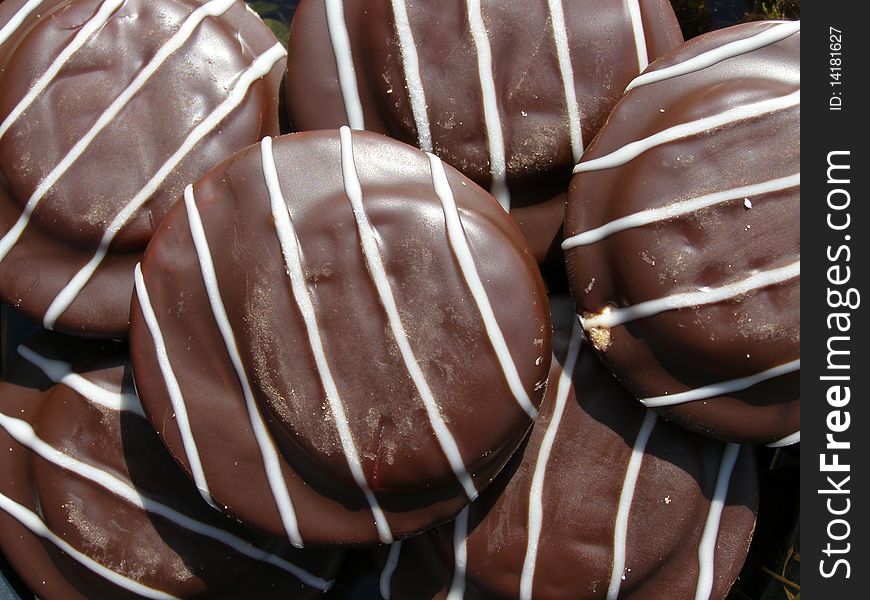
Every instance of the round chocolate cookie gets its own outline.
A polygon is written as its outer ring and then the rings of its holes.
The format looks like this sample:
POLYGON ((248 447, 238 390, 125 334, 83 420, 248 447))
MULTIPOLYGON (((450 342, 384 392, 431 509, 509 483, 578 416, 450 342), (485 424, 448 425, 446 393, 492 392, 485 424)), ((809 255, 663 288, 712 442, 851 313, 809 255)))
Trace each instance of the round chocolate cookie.
POLYGON ((278 133, 278 92, 286 53, 263 22, 239 0, 104 0, 21 2, 2 30, 12 38, 0 51, 0 221, 0 297, 50 328, 93 337, 123 337, 127 333, 134 267, 158 223, 187 185, 223 159, 266 135, 278 133))
POLYGON ((747 554, 755 523, 758 483, 752 448, 712 440, 678 428, 639 406, 609 374, 576 329, 573 336, 557 334, 549 384, 540 415, 526 443, 493 484, 451 524, 380 550, 384 566, 380 579, 383 598, 416 599, 576 598, 585 600, 666 598, 670 600, 724 599, 737 576, 747 554))
POLYGON ((633 83, 574 172, 565 227, 567 265, 572 295, 586 333, 616 376, 645 405, 689 428, 729 441, 783 445, 799 440, 800 296, 800 23, 761 21, 701 35, 655 63, 633 83))
POLYGON ((579 161, 586 143, 593 138, 627 84, 653 60, 683 41, 673 10, 667 0, 600 0, 512 2, 469 0, 412 3, 405 0, 301 0, 291 28, 286 92, 291 122, 299 131, 344 126, 381 132, 433 152, 479 184, 490 189, 503 206, 513 212, 540 259, 544 258, 560 230, 571 167, 579 161), (525 215, 530 206, 542 204, 540 214, 525 215))
POLYGON ((294 134, 249 147, 185 190, 185 198, 162 223, 147 250, 137 280, 131 327, 132 356, 137 385, 146 411, 177 459, 230 514, 265 531, 285 535, 295 544, 390 542, 455 516, 500 470, 528 431, 543 395, 549 363, 550 330, 546 296, 535 261, 518 229, 489 194, 436 158, 385 136, 343 130, 294 134))
POLYGON ((42 599, 101 598, 239 598, 317 598, 330 587, 341 556, 338 550, 295 550, 288 543, 254 533, 210 507, 167 452, 145 416, 133 389, 126 348, 116 343, 87 342, 56 336, 43 336, 18 349, 21 358, 13 364, 5 382, 0 383, 0 467, 4 475, 0 484, 0 547, 31 590, 42 599))

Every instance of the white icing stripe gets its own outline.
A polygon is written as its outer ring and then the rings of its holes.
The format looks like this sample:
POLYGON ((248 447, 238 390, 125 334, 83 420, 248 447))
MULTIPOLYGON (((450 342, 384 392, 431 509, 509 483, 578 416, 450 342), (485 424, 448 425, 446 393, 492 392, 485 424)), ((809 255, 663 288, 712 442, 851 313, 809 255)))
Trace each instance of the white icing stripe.
POLYGON ((396 542, 390 546, 390 550, 383 570, 380 576, 379 583, 379 590, 383 600, 390 600, 391 592, 392 579, 398 564, 401 548, 401 542, 396 542))
POLYGON ((679 393, 641 399, 644 405, 651 408, 675 405, 693 401, 706 399, 744 390, 768 380, 800 370, 800 358, 766 370, 756 374, 713 384, 679 393))
POLYGON ((471 477, 464 464, 456 442, 445 423, 433 394, 418 363, 401 320, 394 297, 378 246, 378 234, 369 220, 364 208, 362 190, 354 159, 352 135, 349 128, 343 126, 340 131, 341 149, 341 164, 346 194, 351 204, 363 253, 369 272, 387 316, 390 328, 409 374, 422 400, 429 420, 438 442, 454 473, 464 489, 468 498, 472 500, 478 495, 471 477))
POLYGON ((24 421, 0 413, 0 426, 17 442, 50 463, 98 485, 110 493, 140 509, 161 517, 182 528, 220 543, 244 556, 272 565, 292 575, 308 586, 325 591, 331 587, 332 583, 308 572, 278 556, 265 551, 223 529, 199 521, 173 508, 143 494, 128 481, 106 471, 94 467, 56 449, 37 436, 31 425, 24 421))
POLYGON ((11 36, 11 35, 21 27, 28 16, 35 11, 44 0, 30 0, 24 4, 0 30, 0 45, 6 42, 11 36))
POLYGON ((418 54, 407 12, 406 0, 392 0, 395 23, 399 38, 403 63, 411 107, 418 135, 418 143, 421 149, 427 152, 433 152, 433 145, 424 87, 422 81, 418 54))
POLYGON ((537 416, 537 411, 524 388, 515 364, 505 340, 480 277, 462 225, 459 212, 441 160, 433 154, 428 154, 435 191, 441 202, 444 213, 448 238, 461 272, 482 318, 491 345, 495 352, 502 371, 515 398, 522 408, 533 420, 537 416))
POLYGON ((568 36, 562 0, 548 0, 550 16, 553 28, 558 61, 564 89, 574 163, 580 162, 584 149, 579 107, 576 95, 574 73, 569 49, 568 36))
POLYGON ((690 308, 717 303, 737 298, 757 290, 783 283, 800 276, 800 260, 782 267, 755 273, 749 277, 718 287, 703 287, 694 292, 677 293, 666 297, 642 302, 632 306, 616 308, 589 318, 580 317, 585 330, 598 327, 611 328, 636 320, 653 316, 666 311, 690 308))
POLYGON ((642 74, 629 83, 625 91, 635 88, 692 73, 709 67, 728 59, 749 53, 787 38, 800 31, 800 21, 777 24, 759 33, 744 39, 728 43, 671 66, 642 74))
POLYGON ((646 151, 661 145, 726 126, 790 108, 800 104, 800 90, 787 95, 733 108, 716 115, 677 125, 642 139, 630 143, 604 156, 578 164, 574 169, 574 173, 601 170, 620 166, 627 163, 646 151))
POLYGON ((144 585, 126 577, 108 568, 82 553, 48 529, 48 528, 38 515, 4 495, 0 493, 0 508, 34 534, 52 543, 78 563, 115 585, 143 597, 162 600, 167 599, 176 599, 176 597, 144 585))
POLYGON ((543 438, 536 461, 530 488, 528 525, 528 542, 520 579, 520 600, 531 600, 532 596, 537 555, 543 520, 543 489, 545 473, 572 384, 572 379, 583 338, 576 321, 573 327, 568 351, 563 368, 558 378, 554 411, 543 438))
POLYGON ((37 353, 25 346, 21 345, 17 349, 18 354, 42 371, 51 381, 67 386, 82 396, 90 402, 113 411, 128 411, 144 418, 145 414, 137 397, 133 394, 109 390, 98 385, 73 372, 70 364, 62 361, 47 358, 37 353))
POLYGON ((54 79, 63 67, 78 50, 82 48, 93 35, 96 34, 125 0, 106 0, 101 5, 95 15, 82 25, 68 46, 61 51, 46 71, 33 85, 0 125, 0 139, 4 136, 8 130, 21 116, 54 79))
POLYGON ((800 443, 800 430, 782 439, 767 445, 768 447, 773 448, 778 448, 788 446, 795 444, 800 443))
POLYGON ((510 195, 506 180, 506 152, 495 84, 490 42, 485 26, 482 13, 481 0, 467 0, 469 25, 477 54, 478 71, 482 95, 484 115, 490 155, 490 169, 492 181, 490 191, 507 212, 510 208, 510 195))
POLYGON ((349 126, 354 129, 360 130, 365 129, 364 116, 357 81, 349 35, 345 19, 343 0, 324 0, 325 4, 327 23, 330 40, 336 63, 340 88, 349 126))
POLYGON ((627 468, 620 497, 615 521, 614 534, 614 552, 613 565, 606 600, 617 600, 625 571, 628 524, 630 512, 645 450, 647 444, 657 420, 656 414, 648 410, 635 441, 627 468))
POLYGON ((637 53, 638 65, 638 72, 644 71, 649 64, 648 52, 646 42, 641 10, 638 0, 626 0, 634 39, 637 53))
POLYGON ((740 446, 729 442, 724 450, 721 461, 713 498, 702 535, 698 550, 699 574, 694 600, 709 600, 713 588, 715 567, 715 551, 720 525, 721 516, 728 493, 732 473, 740 452, 740 446))
POLYGON ((92 258, 70 281, 59 293, 46 312, 43 324, 48 329, 52 329, 56 321, 69 307, 85 286, 104 259, 115 237, 142 206, 146 203, 178 165, 204 137, 217 127, 230 113, 242 103, 250 87, 259 79, 267 75, 278 61, 286 55, 286 51, 280 43, 261 54, 239 78, 226 99, 190 132, 182 144, 146 184, 110 223, 100 242, 98 249, 92 258))
POLYGON ((210 504, 214 505, 202 464, 201 459, 191 426, 184 397, 168 356, 168 352, 141 270, 141 265, 137 264, 134 271, 134 277, 136 296, 147 328, 152 338, 159 368, 164 381, 170 402, 173 410, 185 453, 195 485, 205 500, 210 504))
POLYGON ((271 138, 265 137, 261 144, 262 167, 270 201, 272 216, 292 288, 293 297, 304 321, 309 343, 323 388, 333 416, 348 466, 357 485, 363 493, 372 511, 380 541, 390 544, 393 540, 388 522, 367 481, 363 471, 359 454, 353 439, 348 418, 324 350, 316 315, 316 311, 307 285, 298 238, 290 216, 288 206, 281 190, 273 154, 271 138))
POLYGON ((242 390, 252 431, 261 455, 267 480, 288 539, 295 546, 300 548, 304 545, 299 530, 295 512, 284 477, 276 448, 257 405, 220 292, 216 274, 206 235, 194 197, 193 186, 189 184, 184 193, 184 201, 189 221, 191 235, 197 255, 203 280, 214 318, 242 390))
POLYGON ((117 116, 170 56, 180 48, 206 17, 223 14, 234 4, 234 0, 213 0, 192 12, 176 33, 167 41, 127 87, 100 116, 91 128, 87 131, 38 185, 27 201, 24 209, 17 222, 0 242, 0 262, 4 259, 27 225, 33 212, 44 197, 81 156, 94 140, 117 116))
POLYGON ((800 173, 756 184, 739 187, 672 203, 661 207, 652 208, 627 215, 613 220, 603 225, 569 237, 562 244, 562 249, 567 250, 580 246, 594 244, 612 235, 626 230, 664 221, 694 213, 705 208, 732 200, 767 194, 799 186, 800 182, 800 173))
POLYGON ((469 507, 465 507, 459 514, 454 523, 454 573, 450 589, 448 594, 446 600, 463 600, 466 586, 467 558, 467 543, 468 529, 469 507))

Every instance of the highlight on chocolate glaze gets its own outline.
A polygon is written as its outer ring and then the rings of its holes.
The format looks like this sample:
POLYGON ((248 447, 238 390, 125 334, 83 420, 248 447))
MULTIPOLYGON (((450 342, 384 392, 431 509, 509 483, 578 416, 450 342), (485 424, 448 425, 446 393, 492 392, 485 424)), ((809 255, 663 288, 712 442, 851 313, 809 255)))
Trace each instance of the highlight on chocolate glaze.
POLYGON ((800 590, 798 477, 800 433, 800 0, 441 0, 0 0, 0 473, 0 600, 92 598, 237 598, 618 600, 791 600, 800 590))
POLYGON ((454 516, 487 486, 521 441, 537 414, 546 383, 550 332, 548 307, 540 273, 520 232, 492 197, 437 157, 387 137, 348 128, 268 138, 243 151, 185 190, 184 197, 156 232, 137 271, 131 338, 137 387, 149 414, 161 414, 170 409, 182 416, 161 435, 199 485, 235 517, 301 545, 391 543, 454 516), (229 484, 221 471, 243 466, 247 485, 229 484), (185 297, 184 315, 173 310, 178 297, 185 297), (210 419, 215 410, 224 413, 218 428, 210 419), (231 283, 241 278, 249 282, 241 288, 231 283), (239 240, 228 247, 221 239, 239 240), (482 432, 475 423, 490 423, 482 432), (202 350, 190 355, 190 344, 202 350))
POLYGON ((642 403, 682 425, 727 441, 781 446, 799 441, 800 293, 800 22, 760 22, 741 25, 701 35, 659 59, 630 83, 604 128, 575 167, 562 245, 580 323, 614 374, 642 403))
POLYGON ((0 30, 0 45, 6 42, 0 86, 4 91, 0 113, 0 173, 4 177, 0 200, 6 204, 0 228, 0 296, 49 328, 94 337, 125 337, 135 264, 154 228, 187 183, 228 156, 266 134, 278 134, 278 84, 286 52, 262 21, 237 0, 141 3, 134 0, 14 2, 7 3, 14 11, 0 30), (25 274, 38 269, 43 275, 35 286, 25 274), (138 158, 135 167, 123 161, 133 151, 138 158), (164 99, 176 97, 170 110, 165 110, 164 99), (178 77, 187 77, 188 86, 178 86, 178 77), (95 315, 92 305, 105 307, 95 315))
POLYGON ((301 131, 348 126, 387 134, 435 154, 490 191, 515 218, 535 250, 539 262, 553 264, 561 260, 556 247, 571 168, 582 156, 586 141, 593 138, 626 85, 656 59, 683 41, 671 5, 663 0, 632 0, 627 2, 542 0, 529 4, 507 4, 474 0, 439 3, 411 3, 406 0, 301 0, 290 33, 286 91, 288 116, 295 130, 301 131))

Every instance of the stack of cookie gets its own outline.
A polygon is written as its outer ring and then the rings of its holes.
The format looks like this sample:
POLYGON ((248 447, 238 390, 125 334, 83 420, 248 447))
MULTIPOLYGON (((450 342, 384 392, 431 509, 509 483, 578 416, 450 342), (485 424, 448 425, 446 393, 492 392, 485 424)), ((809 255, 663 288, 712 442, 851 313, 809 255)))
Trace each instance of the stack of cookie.
POLYGON ((287 51, 255 13, 239 0, 4 0, 0 13, 0 299, 47 330, 14 349, 0 392, 0 549, 37 597, 316 597, 329 593, 342 563, 364 551, 376 559, 382 598, 725 598, 743 565, 755 525, 759 484, 753 446, 799 442, 799 22, 760 22, 721 30, 685 42, 666 0, 495 1, 301 0, 291 27, 287 51))

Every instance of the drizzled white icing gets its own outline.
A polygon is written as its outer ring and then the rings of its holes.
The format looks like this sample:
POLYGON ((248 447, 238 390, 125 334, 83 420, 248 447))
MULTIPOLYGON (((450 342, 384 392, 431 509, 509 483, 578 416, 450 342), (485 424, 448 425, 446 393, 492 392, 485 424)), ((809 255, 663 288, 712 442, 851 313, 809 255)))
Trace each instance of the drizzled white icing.
POLYGON ((22 345, 17 348, 18 354, 38 368, 52 381, 66 386, 75 391, 92 403, 111 410, 131 412, 144 418, 145 414, 135 394, 127 393, 106 389, 72 371, 71 364, 45 357, 22 345))
POLYGON ((11 35, 21 27, 28 16, 36 10, 45 0, 29 0, 20 8, 0 30, 0 45, 6 42, 11 36, 11 35))
POLYGON ((477 53, 478 71, 482 95, 484 116, 487 134, 490 158, 490 171, 492 180, 490 191, 507 212, 510 208, 510 194, 507 184, 506 151, 495 83, 490 42, 483 18, 481 4, 481 0, 467 0, 469 26, 477 53))
POLYGON ((563 368, 560 373, 557 385, 554 411, 543 438, 536 461, 530 488, 528 526, 528 541, 520 579, 520 592, 519 596, 521 600, 531 600, 532 596, 536 562, 543 520, 543 496, 544 478, 550 455, 567 402, 572 383, 572 378, 583 339, 579 326, 576 322, 572 328, 571 339, 563 368))
POLYGON ((379 590, 383 600, 390 600, 392 579, 399 561, 402 542, 397 542, 391 545, 385 565, 379 579, 379 590))
MULTIPOLYGON (((716 383, 679 393, 646 398, 640 400, 644 405, 651 408, 675 405, 719 396, 747 389, 765 381, 800 370, 800 358, 752 375, 716 383)), ((785 443, 781 445, 789 445, 785 443)))
POLYGON ((552 23, 559 67, 564 89, 569 129, 573 158, 575 163, 579 162, 584 149, 580 116, 580 111, 576 95, 573 67, 570 54, 567 30, 562 0, 548 0, 549 12, 552 23))
POLYGON ((362 189, 354 159, 352 135, 349 128, 343 126, 340 131, 341 149, 341 167, 346 196, 350 202, 355 219, 361 247, 369 273, 387 317, 389 326, 408 372, 420 396, 437 440, 451 467, 469 499, 473 500, 477 495, 477 491, 464 463, 459 449, 442 416, 438 405, 415 356, 400 317, 388 276, 378 246, 378 234, 369 220, 364 207, 362 189))
POLYGON ((516 400, 527 414, 534 419, 538 412, 525 390, 512 357, 494 313, 487 293, 483 285, 465 234, 453 193, 448 180, 441 160, 433 154, 428 154, 435 192, 441 202, 444 212, 448 239, 455 258, 484 323, 485 329, 502 371, 516 400))
MULTIPOLYGON (((565 408, 573 374, 583 338, 575 324, 564 366, 556 385, 553 415, 542 440, 535 462, 529 493, 529 539, 520 579, 519 599, 532 599, 537 554, 544 508, 542 504, 544 475, 565 408)), ((659 418, 652 410, 647 410, 632 447, 614 517, 613 544, 613 560, 606 596, 607 600, 615 600, 619 597, 622 583, 631 569, 627 567, 627 553, 629 538, 629 520, 647 447, 659 418)), ((727 500, 730 479, 740 450, 738 444, 722 444, 722 455, 716 482, 702 533, 698 543, 699 575, 695 600, 708 600, 715 571, 715 549, 724 505, 727 500)), ((462 600, 467 585, 468 559, 467 549, 469 508, 465 508, 455 520, 453 538, 454 572, 447 600, 462 600)), ((388 589, 394 568, 391 564, 389 574, 381 576, 381 590, 388 589)), ((391 548, 390 557, 398 562, 398 551, 391 548)))
POLYGON ((629 83, 625 91, 646 85, 689 74, 709 67, 728 59, 743 55, 785 39, 800 31, 800 21, 779 23, 753 36, 725 44, 674 65, 642 74, 629 83))
POLYGON ((775 112, 800 105, 800 89, 784 96, 777 97, 729 109, 719 114, 680 124, 628 144, 606 155, 578 164, 574 169, 574 173, 586 172, 611 168, 624 165, 646 151, 664 144, 775 112))
POLYGON ((83 24, 71 41, 58 55, 45 72, 32 86, 25 95, 6 117, 0 126, 0 139, 4 136, 8 130, 21 116, 54 79, 60 71, 76 52, 82 48, 94 34, 98 32, 125 0, 106 0, 89 20, 83 24))
POLYGON ((638 72, 642 72, 649 64, 648 52, 646 42, 646 38, 642 18, 641 8, 638 0, 626 0, 630 20, 636 49, 638 65, 638 72))
POLYGON ((379 538, 384 543, 391 543, 393 538, 385 516, 367 481, 363 471, 359 454, 353 439, 348 418, 324 350, 314 304, 306 284, 305 270, 297 234, 281 189, 274 158, 271 138, 265 137, 261 144, 262 169, 270 199, 271 212, 287 270, 295 302, 303 318, 309 343, 320 379, 336 425, 344 454, 354 480, 364 495, 373 513, 379 538))
POLYGON ((616 514, 614 530, 614 554, 610 580, 607 593, 607 600, 615 600, 618 596, 625 571, 628 533, 628 521, 643 458, 645 453, 645 449, 657 420, 656 414, 648 410, 636 438, 626 472, 616 514))
POLYGON ((111 473, 79 460, 55 448, 39 438, 29 423, 0 412, 0 426, 17 442, 43 459, 86 480, 90 481, 133 506, 163 518, 184 529, 220 543, 244 556, 272 565, 294 576, 306 585, 325 591, 331 587, 332 583, 308 572, 278 556, 265 551, 221 528, 202 522, 183 513, 144 494, 129 481, 111 473))
POLYGON ((27 225, 32 214, 42 199, 77 161, 94 140, 117 116, 121 111, 159 69, 166 60, 182 46, 206 17, 223 14, 234 4, 234 0, 212 0, 192 12, 179 29, 161 48, 131 82, 100 116, 87 132, 78 140, 72 148, 37 186, 26 202, 24 210, 15 224, 0 241, 0 261, 2 261, 17 241, 27 225))
POLYGON ((461 600, 464 596, 466 586, 468 529, 469 507, 465 507, 459 514, 454 523, 454 572, 451 584, 446 600, 461 600))
MULTIPOLYGON (((581 315, 580 320, 585 329, 614 327, 669 311, 703 306, 736 299, 751 292, 771 286, 783 284, 800 277, 800 260, 784 266, 763 271, 752 270, 740 280, 715 287, 696 287, 696 291, 678 293, 625 307, 607 307, 596 315, 581 315)), ((671 142, 711 133, 718 129, 781 111, 800 106, 799 81, 789 81, 792 93, 731 108, 720 113, 676 125, 627 144, 600 157, 579 164, 574 168, 575 173, 589 172, 622 166, 649 150, 671 142)), ((790 175, 687 199, 625 215, 567 238, 561 245, 564 250, 597 243, 617 233, 673 219, 730 201, 742 200, 742 209, 751 210, 756 196, 779 192, 800 186, 800 172, 790 175)), ((776 24, 748 37, 722 45, 670 66, 644 73, 636 78, 627 86, 626 91, 643 86, 690 74, 789 38, 800 31, 800 22, 776 24)), ((644 405, 651 408, 662 407, 711 398, 749 388, 761 382, 800 370, 800 360, 796 359, 755 374, 719 382, 682 392, 640 399, 644 405)))
POLYGON ((351 128, 359 130, 365 129, 365 125, 362 104, 360 98, 349 35, 345 19, 343 0, 324 0, 329 36, 335 58, 340 88, 349 125, 351 128))
POLYGON ((614 308, 608 312, 587 318, 581 317, 581 322, 586 330, 594 328, 612 328, 636 320, 653 316, 667 311, 713 304, 741 297, 753 291, 780 284, 800 276, 800 261, 798 260, 785 266, 755 273, 743 279, 717 287, 704 287, 692 292, 677 293, 661 298, 642 302, 631 306, 614 308))
POLYGON ((603 240, 612 235, 626 230, 664 221, 688 214, 692 214, 702 209, 733 200, 781 191, 800 185, 800 172, 796 174, 759 183, 730 189, 676 202, 660 207, 647 209, 615 219, 603 225, 569 237, 562 244, 562 249, 567 250, 580 246, 593 244, 603 240))
POLYGON ((773 448, 778 448, 800 443, 800 431, 796 432, 770 444, 767 445, 768 447, 773 448))
POLYGON ((144 585, 112 570, 79 551, 54 533, 48 528, 38 515, 4 495, 0 493, 0 508, 36 535, 48 541, 54 545, 84 567, 116 585, 126 590, 146 598, 161 600, 174 600, 176 597, 144 585))
POLYGON ((426 152, 433 152, 433 146, 431 130, 427 110, 425 91, 423 86, 417 50, 407 12, 406 0, 391 0, 395 19, 395 24, 399 38, 403 63, 411 107, 418 135, 418 143, 420 148, 426 152))
MULTIPOLYGON (((95 33, 105 24, 117 8, 122 4, 123 0, 107 0, 100 7, 96 14, 81 27, 68 46, 63 49, 46 71, 33 85, 0 125, 0 139, 52 81, 67 62, 88 40, 95 33)), ((4 259, 15 244, 28 223, 36 204, 28 201, 22 214, 10 230, 0 238, 0 262, 4 259)))
POLYGON ((200 493, 208 503, 214 505, 202 464, 199 452, 191 426, 186 404, 176 376, 171 364, 164 338, 151 302, 149 294, 141 272, 141 265, 137 264, 134 271, 134 277, 136 296, 147 328, 152 338, 159 368, 164 381, 180 435, 185 455, 195 484, 200 493))
POLYGON ((724 449, 713 496, 698 550, 699 575, 694 600, 708 600, 712 591, 715 567, 715 552, 722 512, 727 498, 730 483, 730 479, 740 451, 740 445, 729 443, 724 449))
POLYGON ((44 319, 44 326, 48 329, 52 329, 56 321, 69 307, 93 275, 106 256, 114 239, 120 231, 157 190, 163 182, 202 139, 212 131, 234 110, 242 103, 252 85, 270 72, 276 63, 286 55, 286 50, 278 43, 256 58, 249 68, 241 74, 226 98, 204 119, 190 132, 181 145, 144 186, 123 208, 109 225, 101 240, 97 251, 88 263, 78 271, 68 284, 60 291, 47 310, 44 319))
POLYGON ((251 428, 262 458, 267 480, 288 539, 295 547, 303 547, 303 542, 299 532, 295 511, 286 484, 276 448, 255 399, 246 373, 233 330, 225 309, 218 285, 217 278, 208 242, 194 197, 193 186, 189 184, 184 193, 184 201, 189 221, 191 235, 199 262, 200 269, 213 315, 242 390, 251 428))

